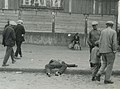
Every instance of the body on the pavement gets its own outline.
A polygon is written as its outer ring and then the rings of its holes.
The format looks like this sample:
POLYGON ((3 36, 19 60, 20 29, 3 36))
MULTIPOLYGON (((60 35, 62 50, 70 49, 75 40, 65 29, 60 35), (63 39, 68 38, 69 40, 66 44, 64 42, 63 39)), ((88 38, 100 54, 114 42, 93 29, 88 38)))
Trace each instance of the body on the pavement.
POLYGON ((73 64, 68 64, 63 61, 59 60, 50 60, 49 64, 46 64, 45 67, 46 74, 50 77, 51 75, 51 70, 57 68, 59 70, 54 74, 57 76, 58 76, 64 73, 68 66, 69 67, 77 67, 77 65, 73 64))

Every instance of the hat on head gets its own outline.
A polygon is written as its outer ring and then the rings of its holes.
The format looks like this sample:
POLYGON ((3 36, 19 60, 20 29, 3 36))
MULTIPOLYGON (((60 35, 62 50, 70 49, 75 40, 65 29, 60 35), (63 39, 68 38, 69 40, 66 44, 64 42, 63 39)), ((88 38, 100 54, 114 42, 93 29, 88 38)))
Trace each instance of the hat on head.
POLYGON ((98 22, 97 21, 93 21, 92 24, 93 25, 98 25, 98 22))
POLYGON ((17 23, 19 24, 23 24, 23 20, 18 20, 17 23))
POLYGON ((9 24, 12 25, 17 25, 15 21, 10 21, 9 24))
POLYGON ((112 21, 108 21, 107 20, 106 25, 114 25, 114 22, 112 21))

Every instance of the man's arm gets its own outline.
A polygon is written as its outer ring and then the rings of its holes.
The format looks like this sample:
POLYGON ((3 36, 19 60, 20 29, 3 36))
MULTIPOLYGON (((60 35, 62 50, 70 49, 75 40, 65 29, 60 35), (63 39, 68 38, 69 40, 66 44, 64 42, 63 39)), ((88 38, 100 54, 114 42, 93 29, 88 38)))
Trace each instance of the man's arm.
POLYGON ((11 29, 12 38, 15 42, 16 38, 16 37, 14 29, 11 29))
POLYGON ((116 53, 117 49, 117 45, 118 47, 117 42, 117 34, 118 33, 114 32, 113 37, 113 43, 112 47, 113 45, 112 49, 113 47, 113 52, 116 53))
POLYGON ((89 46, 92 46, 92 44, 90 40, 91 38, 91 32, 89 32, 87 42, 89 46))

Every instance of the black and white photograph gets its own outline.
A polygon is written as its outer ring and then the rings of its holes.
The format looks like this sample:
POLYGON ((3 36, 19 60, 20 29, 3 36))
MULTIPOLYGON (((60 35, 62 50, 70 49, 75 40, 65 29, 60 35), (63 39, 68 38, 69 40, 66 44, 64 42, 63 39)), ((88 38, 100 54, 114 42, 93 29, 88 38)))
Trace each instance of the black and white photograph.
POLYGON ((0 89, 120 89, 120 27, 120 0, 0 0, 0 89))

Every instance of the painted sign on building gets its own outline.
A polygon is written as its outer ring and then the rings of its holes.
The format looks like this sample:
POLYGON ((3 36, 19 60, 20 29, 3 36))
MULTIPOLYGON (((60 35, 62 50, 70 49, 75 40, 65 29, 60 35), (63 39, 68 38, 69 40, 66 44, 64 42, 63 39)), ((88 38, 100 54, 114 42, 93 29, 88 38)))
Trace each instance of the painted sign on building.
POLYGON ((62 6, 63 0, 22 0, 22 6, 39 6, 37 7, 41 6, 39 7, 43 6, 46 7, 50 7, 55 8, 53 7, 57 8, 61 8, 62 6))

